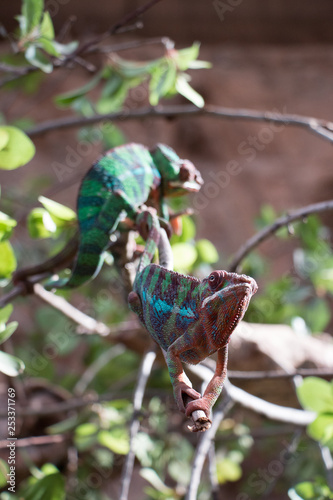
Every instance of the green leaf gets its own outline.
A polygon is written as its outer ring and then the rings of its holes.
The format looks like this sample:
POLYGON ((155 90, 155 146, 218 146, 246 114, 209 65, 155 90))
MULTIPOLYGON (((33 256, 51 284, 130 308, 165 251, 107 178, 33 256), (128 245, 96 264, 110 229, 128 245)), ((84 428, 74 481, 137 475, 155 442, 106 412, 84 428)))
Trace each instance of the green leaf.
POLYGON ((75 100, 83 96, 96 87, 100 81, 102 77, 102 72, 99 72, 85 85, 74 90, 58 95, 55 99, 55 103, 60 107, 67 107, 71 105, 75 100))
POLYGON ((333 388, 332 384, 320 378, 316 377, 307 377, 299 387, 297 387, 297 394, 301 404, 306 409, 312 410, 319 413, 329 412, 333 412, 333 388))
POLYGON ((242 474, 242 470, 239 464, 233 461, 229 458, 226 457, 217 461, 216 466, 217 479, 219 484, 223 484, 229 481, 237 481, 241 478, 242 474))
POLYGON ((55 35, 54 30, 53 23, 49 12, 44 12, 44 13, 40 28, 40 35, 50 40, 53 40, 55 35))
POLYGON ((205 263, 212 264, 218 261, 219 257, 219 255, 215 247, 209 240, 205 239, 202 239, 196 242, 196 248, 198 255, 198 260, 205 263))
POLYGON ((27 224, 29 233, 32 238, 36 238, 40 239, 54 237, 57 230, 57 226, 49 213, 46 209, 42 208, 34 208, 30 213, 28 217, 27 224))
POLYGON ((204 106, 204 101, 201 95, 199 94, 189 85, 187 80, 184 74, 181 74, 177 76, 176 83, 176 89, 178 92, 180 94, 190 101, 195 105, 200 108, 204 106))
POLYGON ((24 495, 25 500, 42 500, 46 499, 51 500, 65 500, 65 481, 63 476, 59 472, 55 472, 50 474, 46 475, 40 479, 34 479, 29 486, 25 488, 24 495))
POLYGON ((38 26, 41 20, 44 7, 44 0, 23 0, 22 11, 23 18, 24 16, 26 29, 24 34, 29 33, 34 27, 38 26))
POLYGON ((48 38, 40 38, 38 42, 38 45, 46 52, 50 55, 52 56, 59 57, 60 54, 57 49, 55 41, 47 39, 48 38))
POLYGON ((174 57, 180 70, 184 71, 189 68, 190 63, 197 59, 197 58, 199 54, 200 44, 199 42, 196 42, 190 47, 175 51, 174 57))
POLYGON ((11 245, 8 241, 0 242, 0 279, 6 278, 10 277, 13 272, 17 267, 17 263, 16 258, 11 245))
POLYGON ((47 73, 51 73, 53 69, 53 65, 45 54, 39 49, 37 45, 33 44, 30 44, 25 53, 25 56, 28 62, 34 66, 40 69, 44 72, 47 73))
POLYGON ((43 196, 39 196, 38 199, 39 201, 45 208, 50 214, 54 218, 64 222, 71 222, 76 220, 76 213, 72 209, 52 200, 47 198, 43 196))
POLYGON ((106 430, 101 430, 98 434, 98 442, 115 453, 119 454, 124 455, 128 454, 129 450, 129 438, 128 433, 126 428, 122 427, 116 427, 108 431, 106 430))
POLYGON ((142 468, 140 471, 140 475, 147 481, 158 491, 166 495, 171 495, 174 493, 172 489, 166 486, 155 471, 156 470, 154 470, 150 468, 142 468))
POLYGON ((14 332, 17 328, 18 326, 18 322, 16 321, 14 321, 10 323, 3 329, 1 327, 0 332, 0 344, 1 344, 7 340, 14 332))
POLYGON ((0 129, 0 151, 8 144, 9 140, 9 134, 2 126, 0 129))
POLYGON ((0 488, 2 488, 7 485, 8 476, 7 475, 9 472, 9 468, 8 464, 5 460, 1 459, 0 460, 0 488))
POLYGON ((126 79, 131 79, 139 77, 143 77, 149 74, 154 67, 158 64, 160 60, 152 61, 147 63, 147 62, 128 61, 114 54, 110 56, 112 68, 121 76, 126 79))
POLYGON ((197 252, 194 246, 188 243, 177 243, 172 246, 172 250, 173 254, 175 271, 176 270, 179 272, 183 272, 185 273, 190 271, 194 264, 197 258, 197 252))
POLYGON ((5 374, 9 376, 13 377, 17 376, 24 371, 25 367, 23 361, 16 357, 1 351, 0 352, 0 371, 5 374))
POLYGON ((192 218, 186 215, 181 217, 181 225, 182 231, 180 235, 173 234, 171 240, 171 245, 172 245, 176 243, 184 243, 190 241, 194 239, 196 233, 196 229, 195 224, 192 218))
POLYGON ((35 153, 35 146, 28 136, 18 128, 11 126, 2 126, 0 130, 4 131, 9 134, 9 139, 5 147, 0 150, 0 169, 10 170, 15 169, 29 162, 33 157, 35 153))
POLYGON ((53 45, 55 49, 59 55, 66 56, 72 54, 77 48, 79 44, 78 41, 73 41, 66 44, 62 44, 58 42, 54 41, 53 40, 53 45))
POLYGON ((13 307, 12 304, 7 304, 6 306, 0 309, 0 324, 5 324, 9 319, 13 311, 13 307))
POLYGON ((289 489, 288 493, 290 500, 329 500, 333 498, 333 494, 329 487, 325 484, 321 484, 317 479, 317 482, 304 481, 304 482, 298 484, 293 488, 289 489))
POLYGON ((314 439, 318 441, 322 442, 322 444, 328 444, 328 442, 332 440, 333 436, 333 413, 322 413, 307 427, 307 431, 310 436, 314 439))
POLYGON ((11 236, 13 228, 17 225, 17 221, 11 218, 6 214, 2 212, 0 212, 0 242, 6 240, 11 236))
POLYGON ((151 105, 154 106, 158 104, 159 100, 163 97, 175 86, 177 75, 177 71, 175 63, 170 59, 165 59, 165 61, 153 70, 149 85, 149 100, 151 105))

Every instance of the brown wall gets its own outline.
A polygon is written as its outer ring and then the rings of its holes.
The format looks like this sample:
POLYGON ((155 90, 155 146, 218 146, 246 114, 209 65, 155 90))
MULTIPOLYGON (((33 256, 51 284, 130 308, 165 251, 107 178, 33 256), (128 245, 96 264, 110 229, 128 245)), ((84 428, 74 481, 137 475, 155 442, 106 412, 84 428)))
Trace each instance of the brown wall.
MULTIPOLYGON (((144 16, 145 25, 141 33, 145 36, 160 36, 164 34, 183 42, 195 40, 216 43, 220 42, 275 43, 328 43, 333 41, 333 0, 271 0, 267 1, 259 0, 165 0, 159 3, 144 16)), ((92 2, 91 0, 45 0, 45 4, 52 15, 57 30, 71 14, 77 16, 75 27, 77 34, 87 34, 107 29, 125 14, 143 4, 145 0, 104 0, 92 2)), ((1 0, 0 6, 1 22, 10 28, 14 29, 13 16, 20 11, 21 0, 1 0)))

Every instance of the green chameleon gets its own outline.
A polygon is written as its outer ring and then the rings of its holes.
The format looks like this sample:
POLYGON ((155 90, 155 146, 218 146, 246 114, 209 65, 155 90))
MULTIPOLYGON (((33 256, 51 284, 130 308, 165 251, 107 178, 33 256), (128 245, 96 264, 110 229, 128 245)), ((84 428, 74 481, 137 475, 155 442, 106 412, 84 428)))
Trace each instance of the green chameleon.
POLYGON ((255 280, 247 276, 220 270, 215 271, 202 280, 175 272, 150 262, 160 239, 157 217, 150 222, 150 229, 145 250, 141 258, 133 289, 128 298, 131 310, 137 314, 141 322, 164 352, 178 408, 188 416, 198 409, 204 411, 208 420, 211 409, 221 392, 226 375, 228 352, 228 344, 232 333, 245 314, 251 298, 258 288, 255 280), (202 396, 190 386, 181 363, 197 364, 217 351, 217 361, 215 373, 202 396), (185 394, 194 399, 185 406, 184 399, 185 394))
POLYGON ((45 288, 62 288, 67 289, 80 286, 97 275, 103 263, 103 253, 110 244, 110 236, 116 229, 120 221, 127 217, 135 222, 138 214, 142 209, 142 205, 147 204, 156 208, 158 215, 168 221, 168 209, 163 198, 182 195, 192 191, 197 192, 203 183, 200 173, 190 161, 180 159, 176 153, 168 146, 161 144, 150 150, 142 145, 131 143, 110 150, 92 166, 83 179, 78 196, 77 206, 79 230, 79 247, 70 278, 46 282, 45 288))

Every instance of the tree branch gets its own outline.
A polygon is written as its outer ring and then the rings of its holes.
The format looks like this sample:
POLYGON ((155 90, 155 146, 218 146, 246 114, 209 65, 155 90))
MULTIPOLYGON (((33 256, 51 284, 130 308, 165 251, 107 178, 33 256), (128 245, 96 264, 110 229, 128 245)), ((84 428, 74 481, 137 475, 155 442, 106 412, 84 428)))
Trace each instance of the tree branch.
POLYGON ((151 372, 153 364, 156 358, 156 349, 154 345, 145 355, 142 361, 141 367, 139 371, 137 385, 134 392, 133 405, 133 415, 130 427, 130 449, 125 462, 122 472, 121 483, 120 500, 127 500, 133 471, 135 458, 134 443, 135 439, 140 427, 140 423, 138 416, 141 409, 144 394, 147 382, 151 372))
POLYGON ((310 376, 323 377, 333 377, 333 370, 331 369, 317 368, 307 369, 300 368, 296 370, 291 372, 286 372, 283 370, 255 371, 242 371, 228 370, 228 375, 229 379, 236 380, 252 380, 273 379, 277 379, 292 378, 296 376, 306 377, 310 376))
POLYGON ((202 437, 198 446, 197 447, 191 471, 191 476, 188 489, 185 500, 197 500, 197 494, 200 483, 200 479, 205 460, 210 448, 212 442, 215 437, 216 433, 223 418, 230 410, 234 404, 234 403, 229 396, 223 398, 214 414, 211 427, 205 433, 202 437))
MULTIPOLYGON (((257 413, 261 414, 270 419, 292 424, 298 426, 306 426, 312 422, 316 416, 314 412, 285 407, 268 402, 249 393, 235 386, 226 380, 224 384, 224 391, 229 395, 232 400, 257 413)), ((213 371, 206 366, 200 365, 187 365, 190 371, 200 377, 204 381, 208 382, 211 378, 213 371)))
POLYGON ((313 204, 303 207, 277 219, 274 223, 264 228, 253 236, 236 252, 230 265, 230 271, 235 272, 237 271, 242 260, 255 248, 261 243, 273 235, 282 227, 287 226, 292 222, 296 220, 303 219, 311 214, 332 210, 333 208, 333 200, 329 200, 327 201, 313 204))
POLYGON ((34 284, 34 294, 45 302, 64 314, 67 317, 83 328, 86 333, 95 334, 102 336, 108 336, 111 332, 110 328, 103 323, 98 321, 83 313, 73 306, 63 298, 45 290, 43 286, 39 284, 34 284))
POLYGON ((117 121, 140 120, 147 118, 172 118, 184 116, 208 116, 223 119, 229 119, 246 120, 275 123, 296 126, 305 128, 321 137, 333 142, 333 122, 309 117, 292 114, 281 114, 269 111, 261 112, 256 110, 242 109, 235 109, 208 105, 203 108, 198 108, 193 105, 173 105, 175 106, 157 107, 145 107, 128 111, 127 110, 100 115, 96 115, 88 117, 71 116, 54 120, 45 121, 25 132, 31 137, 43 134, 53 130, 84 126, 90 125, 104 121, 117 121))

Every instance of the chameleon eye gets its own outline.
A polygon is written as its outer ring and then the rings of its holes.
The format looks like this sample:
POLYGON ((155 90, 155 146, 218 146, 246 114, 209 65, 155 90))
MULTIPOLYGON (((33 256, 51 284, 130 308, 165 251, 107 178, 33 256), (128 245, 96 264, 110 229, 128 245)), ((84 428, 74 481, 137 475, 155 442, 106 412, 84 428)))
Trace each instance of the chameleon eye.
POLYGON ((183 163, 180 168, 180 170, 179 177, 182 182, 189 180, 190 176, 190 172, 188 166, 187 167, 185 163, 183 163))
POLYGON ((217 272, 213 272, 213 273, 209 275, 208 280, 209 284, 212 289, 216 288, 219 283, 220 279, 219 278, 219 274, 217 272))

